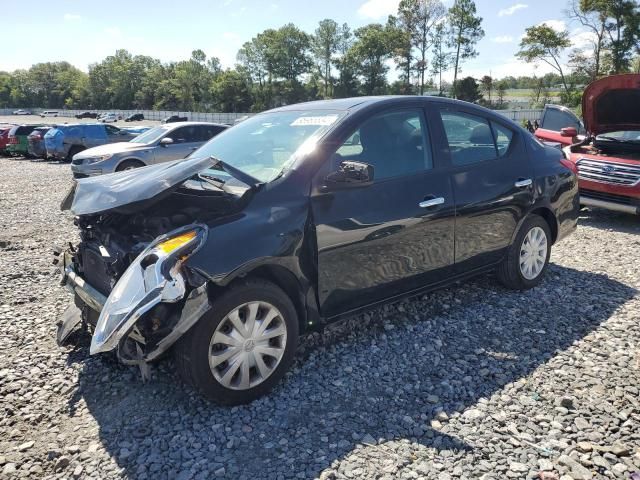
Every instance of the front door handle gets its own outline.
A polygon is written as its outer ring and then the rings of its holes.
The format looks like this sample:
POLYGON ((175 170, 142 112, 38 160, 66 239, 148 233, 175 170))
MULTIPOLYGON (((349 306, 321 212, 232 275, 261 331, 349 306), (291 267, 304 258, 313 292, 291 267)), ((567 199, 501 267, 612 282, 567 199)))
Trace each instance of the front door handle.
POLYGON ((428 208, 433 207, 444 204, 445 200, 443 197, 439 197, 435 198, 427 199, 419 203, 419 207, 422 208, 428 208))
POLYGON ((520 188, 528 187, 528 186, 532 185, 532 179, 521 179, 515 182, 515 187, 520 188))

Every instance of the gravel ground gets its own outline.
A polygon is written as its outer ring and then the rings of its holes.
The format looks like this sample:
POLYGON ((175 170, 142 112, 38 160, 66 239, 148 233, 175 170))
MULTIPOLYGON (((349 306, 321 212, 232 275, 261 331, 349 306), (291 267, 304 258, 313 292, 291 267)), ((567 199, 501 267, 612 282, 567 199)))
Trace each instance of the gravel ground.
POLYGON ((152 367, 152 380, 144 385, 136 369, 117 364, 110 355, 88 356, 88 338, 76 335, 77 346, 58 348, 54 340, 56 319, 70 300, 50 265, 52 246, 75 238, 70 216, 57 207, 71 180, 68 165, 0 158, 0 385, 0 478, 276 479, 280 478, 365 479, 541 478, 552 479, 627 478, 640 468, 640 369, 640 295, 640 219, 608 212, 584 212, 578 231, 554 249, 549 274, 541 286, 524 294, 505 291, 490 275, 409 301, 376 309, 304 339, 292 371, 272 394, 246 407, 223 408, 207 403, 179 382, 170 359, 152 367))

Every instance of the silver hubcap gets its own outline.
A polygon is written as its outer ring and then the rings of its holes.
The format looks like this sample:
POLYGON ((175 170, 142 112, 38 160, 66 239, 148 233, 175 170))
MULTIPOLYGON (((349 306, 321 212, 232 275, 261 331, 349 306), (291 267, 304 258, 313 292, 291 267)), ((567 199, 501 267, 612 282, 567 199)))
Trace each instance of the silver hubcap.
POLYGON ((520 250, 520 270, 522 274, 526 279, 531 280, 535 279, 542 271, 546 262, 548 246, 547 237, 545 231, 539 227, 533 227, 525 237, 520 250))
POLYGON ((216 380, 227 389, 244 390, 255 387, 264 381, 275 371, 281 360, 285 350, 287 335, 286 325, 280 311, 274 306, 266 302, 249 302, 238 307, 225 316, 216 329, 210 343, 209 365, 216 380))

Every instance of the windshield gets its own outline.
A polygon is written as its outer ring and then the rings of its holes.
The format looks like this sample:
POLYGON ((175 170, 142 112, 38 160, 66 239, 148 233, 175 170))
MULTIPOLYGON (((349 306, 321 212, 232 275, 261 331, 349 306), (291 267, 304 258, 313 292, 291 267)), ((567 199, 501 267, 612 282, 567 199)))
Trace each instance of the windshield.
MULTIPOLYGON (((249 118, 215 137, 194 153, 192 157, 214 157, 262 182, 268 182, 278 177, 283 170, 291 166, 298 153, 312 146, 344 113, 336 111, 318 110, 305 111, 301 110, 268 113, 249 118)), ((216 175, 226 175, 222 172, 216 171, 216 175)))
POLYGON ((619 131, 611 132, 598 136, 598 138, 602 138, 610 140, 628 142, 628 141, 635 142, 640 142, 640 131, 619 131))
POLYGON ((170 128, 161 126, 159 127, 155 127, 133 138, 130 142, 134 143, 147 144, 153 143, 161 138, 170 128))

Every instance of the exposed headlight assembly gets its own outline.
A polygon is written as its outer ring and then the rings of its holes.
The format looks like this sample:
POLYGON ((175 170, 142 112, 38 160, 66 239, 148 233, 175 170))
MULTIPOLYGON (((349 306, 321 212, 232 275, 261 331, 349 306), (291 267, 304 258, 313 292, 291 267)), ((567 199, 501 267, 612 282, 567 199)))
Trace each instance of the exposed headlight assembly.
POLYGON ((180 271, 181 264, 205 242, 207 231, 206 227, 199 225, 192 225, 171 232, 158 238, 133 261, 114 287, 101 312, 91 342, 90 353, 94 354, 114 349, 122 338, 129 333, 139 318, 160 302, 174 303, 184 298, 186 292, 184 279, 180 271))
POLYGON ((110 159, 113 155, 111 154, 107 154, 99 156, 85 158, 83 162, 84 163, 88 165, 93 164, 110 159))

